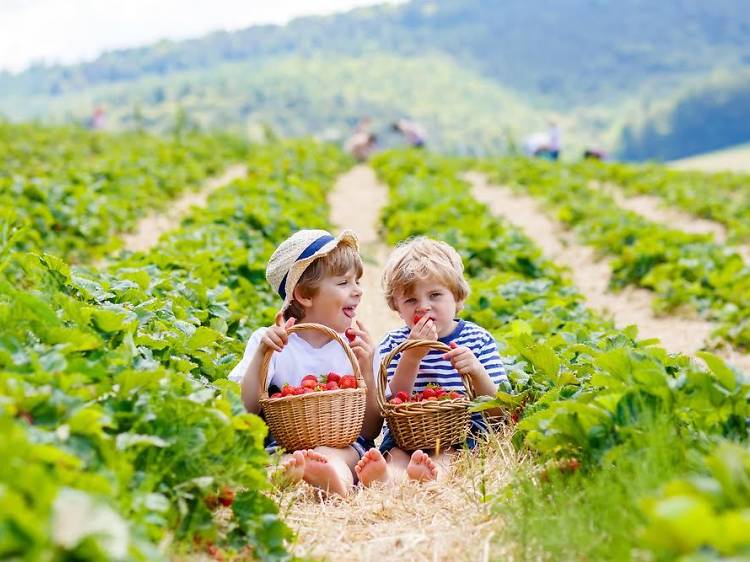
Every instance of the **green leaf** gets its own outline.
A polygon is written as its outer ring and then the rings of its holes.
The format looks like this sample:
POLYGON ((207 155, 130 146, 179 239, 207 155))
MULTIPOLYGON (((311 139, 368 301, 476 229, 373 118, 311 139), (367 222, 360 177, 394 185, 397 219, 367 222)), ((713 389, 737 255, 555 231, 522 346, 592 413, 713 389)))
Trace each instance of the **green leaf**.
POLYGON ((97 327, 102 331, 110 333, 125 330, 128 323, 128 317, 125 313, 116 310, 99 308, 95 308, 92 313, 92 317, 97 327))
POLYGON ((200 325, 190 337, 187 342, 186 345, 189 350, 194 351, 212 344, 220 338, 221 338, 221 333, 213 329, 200 325))
POLYGON ((554 351, 549 347, 543 344, 535 344, 521 350, 523 356, 534 366, 536 370, 541 372, 551 379, 557 380, 560 368, 560 362, 554 351))
POLYGON ((724 360, 711 353, 702 351, 695 354, 704 361, 708 367, 710 371, 723 386, 730 390, 735 390, 737 383, 736 378, 733 372, 724 361, 724 360))

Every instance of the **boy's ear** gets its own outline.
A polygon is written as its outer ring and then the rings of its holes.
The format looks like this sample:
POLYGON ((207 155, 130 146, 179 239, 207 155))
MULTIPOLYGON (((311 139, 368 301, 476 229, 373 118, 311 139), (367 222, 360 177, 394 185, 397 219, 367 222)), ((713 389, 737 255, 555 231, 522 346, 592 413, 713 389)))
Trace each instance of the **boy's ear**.
POLYGON ((297 302, 304 308, 308 308, 312 306, 312 298, 303 296, 301 291, 299 287, 295 287, 293 291, 293 300, 297 302))

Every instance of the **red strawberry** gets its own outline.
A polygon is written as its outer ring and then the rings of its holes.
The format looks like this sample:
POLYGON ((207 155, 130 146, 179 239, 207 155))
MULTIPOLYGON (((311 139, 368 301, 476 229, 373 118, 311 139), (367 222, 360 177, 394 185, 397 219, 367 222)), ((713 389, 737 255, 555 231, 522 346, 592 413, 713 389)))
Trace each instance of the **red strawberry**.
POLYGON ((422 393, 418 392, 416 393, 414 393, 411 398, 412 401, 417 402, 422 401, 423 398, 422 393))
POLYGON ((316 375, 312 374, 308 374, 303 377, 301 381, 303 383, 306 381, 311 381, 316 382, 318 381, 318 377, 316 375))
POLYGON ((326 376, 325 378, 326 382, 334 382, 338 384, 340 381, 341 377, 342 376, 334 372, 329 372, 326 376))
POLYGON ((317 380, 315 379, 310 379, 306 377, 303 379, 301 383, 301 387, 305 388, 314 389, 318 384, 317 380))
POLYGON ((415 314, 413 318, 413 323, 416 324, 421 320, 422 316, 422 315, 415 314))
POLYGON ((429 386, 423 390, 422 395, 425 400, 432 398, 436 398, 436 392, 434 388, 429 386))
POLYGON ((463 394, 459 392, 455 391, 453 391, 449 393, 450 398, 453 399, 457 399, 463 397, 463 394))
POLYGON ((335 381, 329 381, 325 386, 325 390, 337 390, 340 388, 338 383, 335 381))
POLYGON ((235 496, 235 492, 229 486, 224 486, 221 490, 219 494, 219 500, 222 505, 226 507, 231 506, 234 500, 235 496))
POLYGON ((352 342, 356 339, 356 335, 355 331, 351 328, 347 328, 345 331, 345 335, 350 342, 352 342))
POLYGON ((304 393, 304 387, 300 387, 293 387, 291 393, 294 395, 300 395, 304 393))
POLYGON ((560 461, 559 468, 561 472, 574 472, 578 470, 581 465, 580 461, 577 458, 573 457, 566 460, 560 461))
POLYGON ((426 401, 436 401, 438 400, 437 397, 433 396, 431 396, 424 399, 426 401))
POLYGON ((409 400, 409 394, 404 391, 400 391, 396 393, 396 397, 400 399, 403 403, 409 400))
POLYGON ((352 375, 346 375, 341 377, 340 384, 340 388, 345 389, 353 389, 357 388, 357 382, 356 378, 352 375))
POLYGON ((279 398, 284 396, 285 395, 280 392, 276 392, 269 397, 272 398, 279 398))
POLYGON ((293 395, 293 388, 295 388, 288 384, 284 384, 281 391, 282 396, 286 397, 287 396, 293 395))
POLYGON ((311 393, 315 391, 314 388, 308 387, 302 387, 303 394, 311 393))
POLYGON ((403 400, 397 396, 397 397, 392 398, 389 402, 392 404, 396 405, 404 403, 403 402, 403 400))

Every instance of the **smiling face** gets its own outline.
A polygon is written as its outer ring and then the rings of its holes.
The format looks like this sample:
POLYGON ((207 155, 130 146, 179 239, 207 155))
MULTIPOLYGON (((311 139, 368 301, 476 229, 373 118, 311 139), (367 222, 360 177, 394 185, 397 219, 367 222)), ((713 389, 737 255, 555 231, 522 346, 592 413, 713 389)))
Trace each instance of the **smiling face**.
POLYGON ((295 298, 305 309, 304 322, 324 324, 339 333, 343 333, 346 329, 350 327, 363 293, 360 286, 358 273, 354 268, 343 274, 327 276, 322 279, 314 295, 309 297, 302 296, 295 288, 295 298))
POLYGON ((458 302, 450 288, 436 279, 417 279, 406 291, 395 293, 394 298, 397 311, 409 328, 413 328, 415 321, 415 316, 421 317, 426 315, 433 319, 438 333, 438 337, 444 337, 450 334, 456 327, 455 317, 462 303, 458 302))

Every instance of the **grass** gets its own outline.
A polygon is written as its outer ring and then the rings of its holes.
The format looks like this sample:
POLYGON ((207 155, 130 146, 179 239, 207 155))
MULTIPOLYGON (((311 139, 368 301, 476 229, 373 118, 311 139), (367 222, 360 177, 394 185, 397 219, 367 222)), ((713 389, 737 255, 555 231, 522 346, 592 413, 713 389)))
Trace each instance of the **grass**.
POLYGON ((624 560, 654 560, 653 555, 642 548, 641 530, 645 522, 639 507, 639 500, 655 492, 661 485, 673 477, 684 474, 692 464, 691 446, 677 435, 673 423, 653 423, 634 443, 610 451, 601 465, 589 470, 585 468, 573 474, 563 474, 558 469, 528 464, 495 502, 495 511, 503 517, 505 524, 497 539, 513 546, 509 560, 624 560))

